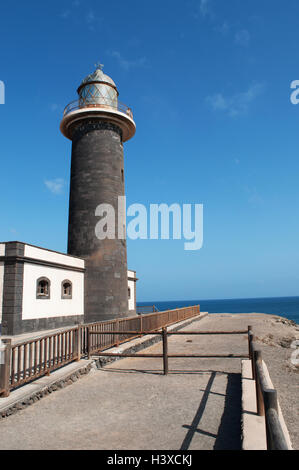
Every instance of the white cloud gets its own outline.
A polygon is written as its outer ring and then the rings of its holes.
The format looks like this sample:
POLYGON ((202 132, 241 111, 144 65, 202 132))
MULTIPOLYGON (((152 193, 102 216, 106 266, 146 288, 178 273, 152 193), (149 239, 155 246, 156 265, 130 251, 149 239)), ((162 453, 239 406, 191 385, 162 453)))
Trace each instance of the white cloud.
POLYGON ((249 32, 245 29, 238 31, 235 35, 235 43, 238 45, 243 46, 245 47, 249 45, 250 39, 251 37, 249 32))
MULTIPOLYGON (((80 19, 86 26, 90 31, 94 31, 96 26, 101 22, 101 18, 97 17, 92 9, 87 9, 86 7, 85 12, 84 12, 80 15, 80 19)), ((60 14, 60 18, 64 20, 73 21, 78 21, 78 12, 80 11, 78 7, 79 7, 81 3, 79 0, 75 0, 71 2, 71 8, 63 10, 60 14)))
POLYGON ((200 0, 200 2, 199 9, 202 16, 205 17, 210 13, 210 0, 200 0))
POLYGON ((113 52, 108 52, 109 55, 117 59, 117 60, 119 64, 123 69, 128 70, 133 67, 142 67, 146 65, 146 59, 147 58, 143 57, 133 60, 129 60, 125 58, 117 51, 111 51, 113 52))
POLYGON ((60 17, 63 19, 68 19, 71 13, 71 11, 69 10, 63 10, 65 11, 61 12, 60 17))
POLYGON ((264 201, 260 194, 259 193, 256 187, 253 186, 251 187, 247 185, 243 185, 242 187, 243 191, 247 194, 247 199, 250 204, 255 205, 260 205, 264 203, 264 201))
POLYGON ((198 0, 197 4, 196 5, 195 12, 193 13, 193 17, 197 20, 201 17, 205 19, 209 17, 212 18, 214 17, 211 7, 211 0, 198 0))
POLYGON ((221 26, 219 26, 215 27, 215 31, 225 36, 229 33, 230 29, 230 26, 226 21, 222 23, 221 26))
POLYGON ((54 194, 62 194, 64 188, 66 184, 65 180, 61 178, 55 178, 57 179, 43 181, 48 189, 54 194))
POLYGON ((63 107, 60 105, 56 103, 51 103, 49 106, 51 111, 54 113, 57 112, 61 112, 63 111, 63 107))
POLYGON ((251 103, 261 94, 264 88, 264 85, 260 83, 257 83, 250 86, 247 91, 236 94, 230 97, 226 97, 219 93, 207 97, 206 100, 216 112, 218 110, 225 112, 231 117, 235 117, 241 115, 246 114, 249 108, 251 103))
POLYGON ((227 110, 229 106, 229 104, 228 99, 224 97, 221 93, 218 93, 211 96, 207 97, 207 100, 211 105, 214 110, 227 110))
POLYGON ((89 30, 92 31, 96 30, 95 29, 95 24, 97 20, 97 19, 93 11, 91 10, 89 10, 85 16, 85 21, 89 30))
POLYGON ((95 19, 95 15, 93 11, 91 10, 89 10, 88 14, 87 12, 85 19, 86 17, 86 22, 89 23, 89 24, 94 22, 96 18, 95 19))

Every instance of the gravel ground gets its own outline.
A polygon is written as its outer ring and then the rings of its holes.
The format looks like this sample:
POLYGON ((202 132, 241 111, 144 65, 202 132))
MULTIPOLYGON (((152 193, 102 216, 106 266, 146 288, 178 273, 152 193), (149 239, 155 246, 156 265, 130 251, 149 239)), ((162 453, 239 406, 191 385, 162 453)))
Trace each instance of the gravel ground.
POLYGON ((263 358, 268 368, 273 385, 277 390, 279 400, 282 411, 290 436, 293 448, 299 450, 299 438, 298 403, 299 367, 292 364, 291 357, 295 350, 291 347, 292 341, 299 339, 299 325, 279 316, 265 314, 253 313, 251 314, 211 314, 207 318, 202 320, 201 328, 216 329, 237 329, 252 325, 257 345, 262 351, 263 358))
MULTIPOLYGON (((99 370, 95 370, 72 385, 50 395, 29 407, 0 421, 0 449, 195 449, 239 449, 241 445, 240 437, 241 391, 240 379, 241 359, 233 358, 204 359, 194 358, 169 358, 169 376, 162 376, 162 359, 128 358, 110 364, 99 370)), ((293 340, 299 337, 299 327, 277 316, 258 314, 212 314, 207 317, 186 327, 187 330, 246 330, 248 325, 252 325, 256 340, 261 349, 273 383, 278 392, 278 396, 294 449, 299 449, 298 432, 298 369, 289 361, 294 350, 289 347, 293 340)), ((169 336, 169 353, 183 353, 214 354, 235 353, 246 354, 248 350, 247 334, 218 336, 169 336)), ((145 350, 154 353, 161 353, 161 342, 145 350)))

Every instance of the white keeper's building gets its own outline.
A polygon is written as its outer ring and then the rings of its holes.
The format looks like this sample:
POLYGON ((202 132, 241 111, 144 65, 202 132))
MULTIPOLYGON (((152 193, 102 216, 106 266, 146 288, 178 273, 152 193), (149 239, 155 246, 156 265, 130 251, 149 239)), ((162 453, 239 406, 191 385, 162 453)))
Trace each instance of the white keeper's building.
MULTIPOLYGON (((2 335, 15 335, 28 332, 74 325, 84 321, 84 285, 85 263, 83 259, 19 242, 2 242, 0 246, 0 322, 2 335)), ((136 315, 136 272, 128 269, 128 305, 129 315, 136 315)))

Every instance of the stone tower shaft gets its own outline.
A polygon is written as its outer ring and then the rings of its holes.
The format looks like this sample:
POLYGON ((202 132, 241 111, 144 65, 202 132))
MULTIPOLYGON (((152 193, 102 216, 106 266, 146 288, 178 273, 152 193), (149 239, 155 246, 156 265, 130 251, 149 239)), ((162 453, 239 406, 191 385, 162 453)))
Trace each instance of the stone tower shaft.
POLYGON ((112 79, 98 69, 94 73, 85 78, 78 89, 79 100, 71 103, 66 107, 60 128, 63 134, 72 141, 72 147, 68 236, 68 253, 86 259, 85 286, 85 321, 90 322, 99 321, 128 316, 128 292, 126 239, 118 239, 118 198, 125 195, 123 143, 135 134, 135 125, 131 110, 118 102, 118 92, 112 79), (116 235, 114 239, 98 239, 94 230, 99 219, 96 215, 96 208, 101 204, 108 204, 114 208, 116 235))

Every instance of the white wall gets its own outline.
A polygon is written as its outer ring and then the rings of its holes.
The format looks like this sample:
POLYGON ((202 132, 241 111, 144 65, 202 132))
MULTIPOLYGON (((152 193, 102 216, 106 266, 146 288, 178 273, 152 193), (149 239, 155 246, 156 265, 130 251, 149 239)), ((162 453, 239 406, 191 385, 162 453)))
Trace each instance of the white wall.
POLYGON ((84 315, 84 273, 69 270, 43 266, 28 263, 24 263, 23 305, 22 320, 51 317, 77 315, 84 315), (50 290, 50 299, 36 299, 36 280, 41 277, 46 277, 51 281, 50 290), (72 282, 72 299, 61 299, 61 284, 63 280, 68 280, 72 282))
MULTIPOLYGON (((22 319, 25 320, 52 317, 78 315, 84 315, 84 273, 71 270, 32 264, 25 262, 24 265, 23 304, 22 319), (50 288, 50 299, 36 299, 36 280, 41 277, 45 277, 49 279, 51 283, 50 288), (72 282, 72 299, 61 299, 61 284, 64 280, 68 280, 72 282)), ((36 247, 29 245, 25 245, 24 256, 42 261, 56 263, 72 267, 81 268, 85 268, 85 263, 83 259, 78 258, 36 247)), ((136 283, 132 280, 128 280, 128 286, 132 292, 128 304, 129 310, 135 310, 135 295, 136 283)), ((4 262, 0 262, 0 323, 2 316, 3 290, 4 268, 4 262)), ((0 242, 0 256, 5 256, 5 244, 0 242)), ((135 271, 128 270, 128 277, 136 279, 136 275, 135 271)))
POLYGON ((129 287, 131 291, 131 295, 129 300, 128 301, 128 306, 129 310, 135 310, 135 291, 136 283, 134 281, 130 280, 128 280, 128 289, 129 287))
MULTIPOLYGON (((135 297, 136 281, 129 279, 128 280, 128 288, 132 289, 131 290, 131 295, 129 300, 128 301, 128 306, 129 310, 135 310, 136 308, 135 301, 135 297)), ((135 271, 129 270, 128 271, 128 278, 131 278, 136 279, 136 275, 135 271)))
POLYGON ((2 321, 2 314, 3 296, 3 289, 4 271, 4 262, 1 261, 0 264, 0 324, 2 321))
POLYGON ((79 268, 84 268, 85 263, 83 259, 78 258, 63 254, 28 245, 25 245, 24 256, 36 259, 43 261, 53 262, 79 268))

